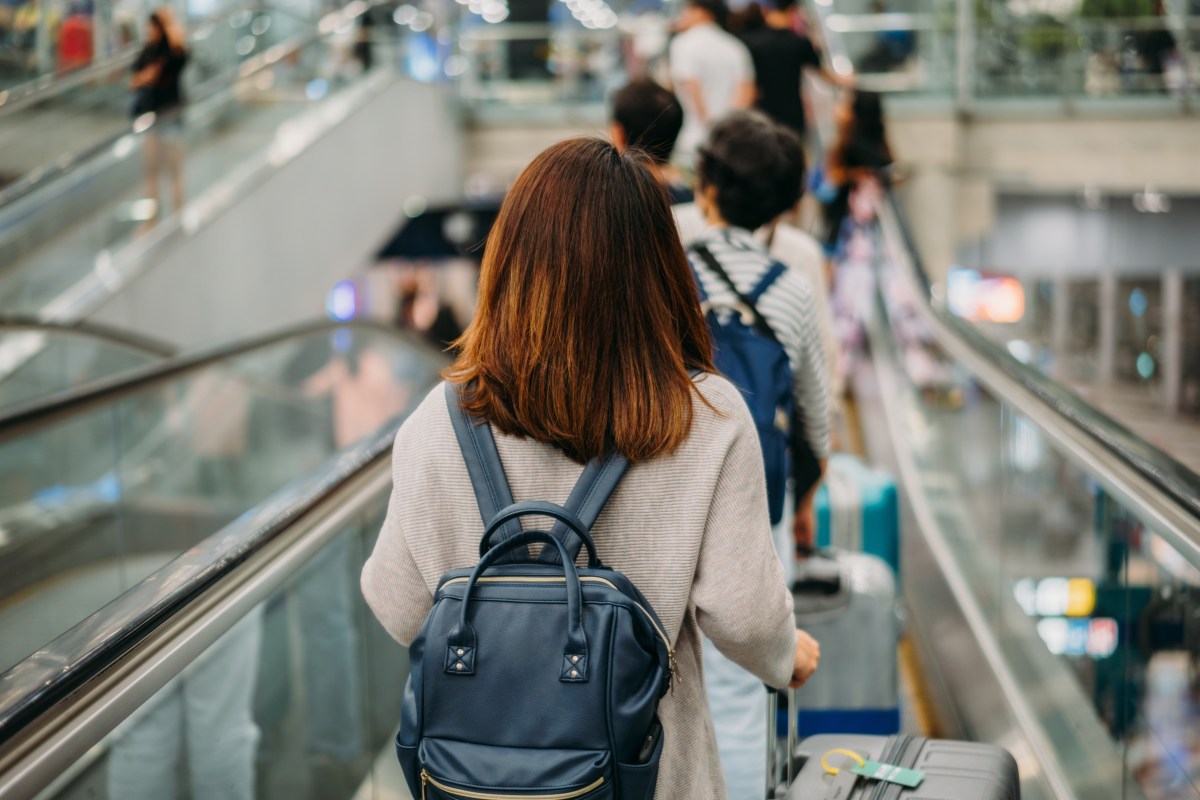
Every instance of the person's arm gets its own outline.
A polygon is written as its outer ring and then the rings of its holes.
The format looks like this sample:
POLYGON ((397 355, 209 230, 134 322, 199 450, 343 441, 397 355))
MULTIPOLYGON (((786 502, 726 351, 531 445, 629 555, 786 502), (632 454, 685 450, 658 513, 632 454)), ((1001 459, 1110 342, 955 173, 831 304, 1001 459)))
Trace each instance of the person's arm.
POLYGON ((157 80, 159 72, 159 64, 148 56, 147 52, 143 50, 132 66, 130 84, 132 89, 138 89, 153 85, 157 80))
POLYGON ((835 72, 826 65, 822 64, 815 71, 816 76, 829 85, 841 88, 853 88, 855 85, 855 77, 851 74, 845 75, 835 72))
MULTIPOLYGON (((829 372, 817 323, 819 318, 814 290, 806 276, 796 273, 789 276, 789 280, 797 282, 798 301, 794 313, 793 335, 796 341, 793 358, 794 380, 794 398, 804 424, 804 433, 808 446, 819 462, 821 476, 824 475, 830 449, 829 372)), ((816 491, 820 484, 820 479, 797 499, 796 512, 793 523, 793 533, 798 546, 811 549, 815 542, 815 522, 814 503, 816 491)))
POLYGON ((753 106, 757 98, 757 87, 754 80, 740 82, 735 92, 733 107, 736 109, 749 109, 753 106))
POLYGON ((852 88, 855 84, 854 75, 843 75, 832 70, 827 63, 821 51, 808 39, 802 37, 798 44, 802 68, 813 73, 817 77, 828 85, 840 88, 852 88))
POLYGON ((678 81, 678 89, 680 93, 686 95, 700 123, 705 124, 709 123, 708 113, 705 104, 702 89, 699 81, 693 78, 686 78, 678 81))
POLYGON ((761 453, 753 421, 746 406, 738 401, 722 411, 736 417, 737 431, 726 453, 707 516, 691 597, 700 628, 722 653, 773 687, 782 688, 798 678, 807 679, 820 655, 811 638, 796 632, 792 600, 772 542, 761 453))
POLYGON ((746 46, 742 44, 740 58, 739 78, 733 101, 733 109, 747 109, 753 107, 757 97, 757 88, 755 68, 752 55, 746 46))
POLYGON ((405 455, 408 451, 407 425, 398 432, 393 451, 393 488, 385 521, 373 551, 362 569, 360 584, 364 598, 385 630, 400 644, 407 646, 415 639, 433 603, 433 597, 418 568, 407 542, 403 522, 403 509, 413 507, 401 501, 399 487, 407 485, 405 455))

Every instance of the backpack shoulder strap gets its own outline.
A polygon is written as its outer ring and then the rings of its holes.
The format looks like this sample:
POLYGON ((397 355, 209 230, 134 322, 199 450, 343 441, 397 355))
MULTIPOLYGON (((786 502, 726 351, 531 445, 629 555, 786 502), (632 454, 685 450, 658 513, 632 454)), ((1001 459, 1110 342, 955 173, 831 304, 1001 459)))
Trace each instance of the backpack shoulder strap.
POLYGON ((750 296, 741 293, 718 260, 704 244, 693 244, 691 248, 734 294, 741 303, 752 311, 754 316, 754 328, 760 335, 778 345, 783 346, 771 326, 757 309, 756 300, 786 271, 786 267, 778 261, 773 262, 772 266, 759 282, 750 296))
POLYGON ((788 268, 782 262, 775 260, 753 289, 748 293, 747 298, 756 303, 775 283, 779 279, 787 272, 788 268))
MULTIPOLYGON (((472 484, 481 516, 485 527, 501 511, 511 506, 514 502, 490 426, 470 419, 462 407, 458 386, 447 382, 445 392, 451 420, 472 484)), ((618 452, 601 459, 594 459, 587 464, 563 507, 576 515, 589 532, 629 466, 627 459, 618 452)), ((572 557, 577 557, 584 543, 559 521, 551 531, 565 543, 572 557)), ((501 528, 494 544, 521 532, 520 522, 514 519, 501 528)), ((542 548, 538 560, 551 563, 559 561, 557 548, 542 548)))
MULTIPOLYGON (((447 382, 445 386, 446 401, 456 437, 467 468, 483 522, 485 526, 502 510, 512 505, 513 499, 489 424, 470 419, 461 405, 460 389, 458 385, 447 382)), ((502 533, 501 540, 521 531, 519 521, 514 520, 501 529, 502 533)))
MULTIPOLYGON (((630 462, 620 453, 612 453, 606 457, 593 459, 587 464, 563 506, 575 514, 589 532, 627 470, 630 462)), ((578 556, 583 544, 579 537, 574 535, 564 523, 557 522, 551 532, 565 542, 569 554, 574 558, 578 556)), ((541 560, 556 563, 559 559, 557 549, 543 547, 541 560)))

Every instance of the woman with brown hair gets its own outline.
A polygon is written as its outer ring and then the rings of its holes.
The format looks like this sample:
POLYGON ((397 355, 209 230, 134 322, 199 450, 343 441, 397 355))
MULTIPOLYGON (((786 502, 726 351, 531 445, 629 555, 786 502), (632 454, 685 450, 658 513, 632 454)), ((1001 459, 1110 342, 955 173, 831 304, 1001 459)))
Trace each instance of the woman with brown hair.
MULTIPOLYGON (((555 144, 532 161, 509 192, 484 250, 477 315, 460 341, 460 356, 446 377, 467 387, 467 412, 490 422, 514 499, 565 500, 588 459, 617 449, 633 464, 591 531, 601 560, 630 578, 657 611, 677 656, 673 689, 658 706, 664 734, 656 800, 706 800, 726 797, 701 677, 701 630, 727 655, 772 686, 799 685, 815 670, 820 651, 812 638, 795 630, 791 599, 771 539, 762 462, 755 428, 738 389, 713 372, 710 342, 688 263, 676 232, 665 188, 654 178, 645 155, 622 153, 603 140, 583 138, 555 144)), ((394 446, 393 487, 387 518, 361 579, 364 596, 386 630, 403 645, 412 642, 431 606, 438 579, 445 571, 475 564, 482 530, 472 487, 454 432, 442 387, 437 387, 401 428, 394 446)))

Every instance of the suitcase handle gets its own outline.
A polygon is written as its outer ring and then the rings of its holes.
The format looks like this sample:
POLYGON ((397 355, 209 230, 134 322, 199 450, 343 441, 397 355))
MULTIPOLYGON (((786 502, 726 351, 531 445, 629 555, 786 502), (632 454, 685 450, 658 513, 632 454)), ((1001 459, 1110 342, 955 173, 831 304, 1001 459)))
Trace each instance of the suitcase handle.
POLYGON ((792 587, 793 593, 799 594, 829 596, 838 594, 842 589, 842 570, 833 550, 811 550, 809 554, 797 567, 797 576, 792 587))

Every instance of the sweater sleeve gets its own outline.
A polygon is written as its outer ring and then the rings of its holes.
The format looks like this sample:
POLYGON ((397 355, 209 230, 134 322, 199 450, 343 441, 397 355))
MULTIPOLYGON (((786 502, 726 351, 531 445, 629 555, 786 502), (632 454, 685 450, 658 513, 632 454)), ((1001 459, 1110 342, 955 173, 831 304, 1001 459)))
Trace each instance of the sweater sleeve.
POLYGON ((405 502, 401 497, 401 488, 407 485, 405 452, 410 426, 406 424, 397 435, 393 450, 393 487, 385 520, 372 554, 365 563, 361 576, 361 590, 368 604, 386 631, 402 645, 408 646, 418 633, 433 603, 433 597, 418 568, 408 544, 404 524, 405 502))
POLYGON ((794 659, 795 629, 792 599, 772 542, 762 458, 752 419, 744 403, 736 403, 728 413, 737 415, 738 430, 723 462, 707 518, 691 595, 700 628, 722 653, 773 687, 782 688, 791 680, 794 659))
POLYGON ((829 373, 819 327, 820 318, 813 288, 806 277, 796 269, 787 276, 797 287, 796 295, 799 299, 791 326, 789 356, 792 360, 794 380, 794 396, 803 420, 806 439, 815 456, 820 459, 826 459, 830 454, 829 373))

